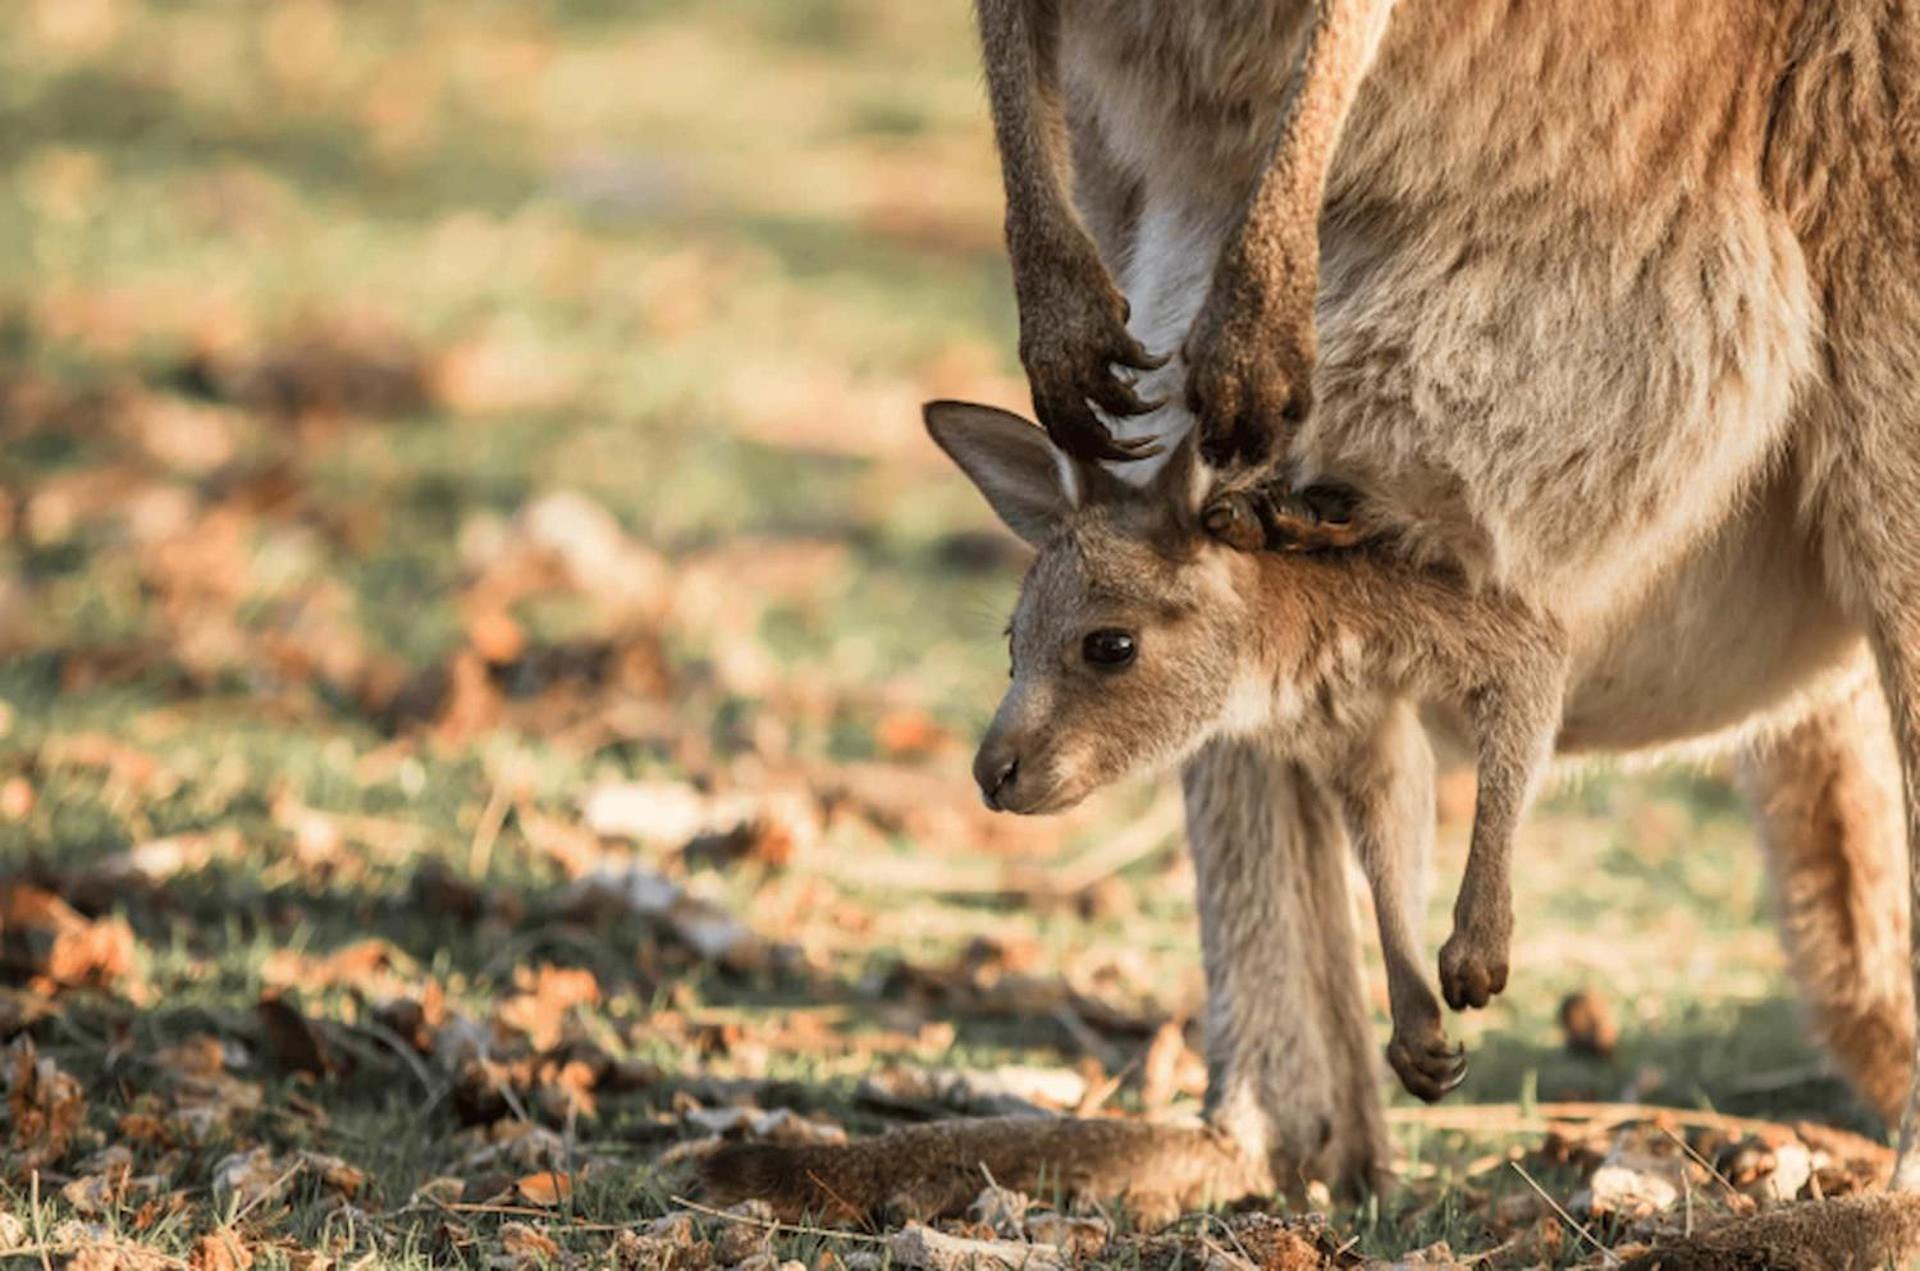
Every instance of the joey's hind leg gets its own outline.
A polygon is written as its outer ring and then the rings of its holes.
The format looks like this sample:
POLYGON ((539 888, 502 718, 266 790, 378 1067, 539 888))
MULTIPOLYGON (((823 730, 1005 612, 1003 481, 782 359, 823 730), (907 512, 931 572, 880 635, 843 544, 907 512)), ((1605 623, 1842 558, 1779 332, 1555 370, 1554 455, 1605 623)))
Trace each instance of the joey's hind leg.
POLYGON ((1542 658, 1539 670, 1482 691, 1472 703, 1473 724, 1479 733, 1478 795, 1467 864, 1454 909, 1454 926, 1439 958, 1442 994, 1454 1010, 1484 1007, 1505 988, 1509 974, 1513 916, 1511 865, 1514 836, 1520 821, 1550 763, 1561 711, 1563 676, 1558 658, 1542 658))
POLYGON ((1458 1085, 1467 1073, 1463 1047, 1447 1041, 1440 1005, 1426 976, 1419 940, 1420 878, 1431 849, 1434 816, 1433 759, 1428 741, 1411 707, 1397 703, 1377 730, 1347 760, 1332 780, 1372 893, 1387 976, 1393 1032, 1386 1058, 1407 1091, 1428 1102, 1437 1101, 1458 1085))

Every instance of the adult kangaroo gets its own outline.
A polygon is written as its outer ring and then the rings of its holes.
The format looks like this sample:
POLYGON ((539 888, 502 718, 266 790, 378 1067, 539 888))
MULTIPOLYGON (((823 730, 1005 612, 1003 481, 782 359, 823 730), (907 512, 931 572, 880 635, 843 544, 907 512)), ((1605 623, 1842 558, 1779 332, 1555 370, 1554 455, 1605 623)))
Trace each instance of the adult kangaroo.
MULTIPOLYGON (((1837 1055, 1884 1114, 1905 1113, 1896 1186, 1920 1187, 1920 1093, 1913 1085, 1909 920, 1904 847, 1920 840, 1920 20, 1900 0, 1637 0, 1599 7, 1565 0, 979 0, 1026 363, 1040 420, 1061 450, 1145 481, 1167 439, 1193 428, 1216 465, 1352 486, 1416 554, 1538 604, 1570 633, 1574 669, 1558 746, 1569 753, 1774 739, 1751 767, 1799 973, 1837 1055)), ((1353 1059, 1370 1049, 1353 974, 1337 833, 1323 793, 1249 740, 1215 743, 1185 771, 1210 994, 1208 1127, 1154 1138, 1183 1160, 1231 1159, 1239 1173, 1181 1188, 1170 1169, 1155 1183, 1174 1195, 1364 1176, 1384 1159, 1376 1093, 1353 1059)), ((766 1180, 775 1158, 736 1153, 716 1176, 766 1180)), ((1130 1131, 1113 1159, 1142 1179, 1153 1147, 1130 1131)), ((888 1199, 914 1191, 885 1173, 888 1199)))

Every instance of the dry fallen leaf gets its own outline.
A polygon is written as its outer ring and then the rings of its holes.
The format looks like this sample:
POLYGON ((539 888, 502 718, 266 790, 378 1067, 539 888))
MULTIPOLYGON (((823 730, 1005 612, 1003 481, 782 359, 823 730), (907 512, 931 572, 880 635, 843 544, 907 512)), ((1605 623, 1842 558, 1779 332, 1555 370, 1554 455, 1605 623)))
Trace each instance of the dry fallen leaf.
POLYGON ((244 1208, 251 1207, 282 1192, 302 1167, 297 1160, 291 1163, 276 1158, 268 1147, 260 1146, 247 1151, 230 1154, 215 1165, 212 1171, 212 1186, 215 1196, 223 1203, 234 1203, 244 1208))
POLYGON ((85 1101, 79 1082, 59 1069, 52 1058, 39 1055, 31 1039, 23 1036, 4 1051, 9 1119, 9 1164, 19 1174, 42 1168, 61 1160, 72 1146, 84 1123, 85 1101))
POLYGON ((205 1235, 195 1242, 189 1260, 190 1271, 247 1271, 255 1264, 255 1256, 241 1235, 230 1228, 223 1228, 205 1235))
POLYGON ((135 938, 126 920, 116 917, 90 921, 53 893, 25 884, 11 884, 0 895, 0 968, 11 967, 23 973, 46 996, 72 987, 118 988, 137 1001, 144 997, 142 987, 132 979, 135 966, 135 938))
POLYGON ((915 708, 895 710, 881 716, 874 726, 874 739, 881 753, 893 758, 910 758, 924 756, 957 744, 955 737, 941 726, 924 710, 915 708))
POLYGON ((364 1190, 367 1180, 366 1173, 337 1156, 313 1151, 303 1151, 297 1154, 298 1164, 328 1188, 349 1200, 356 1198, 364 1190))
POLYGON ((267 1052, 278 1066, 291 1072, 322 1078, 345 1069, 344 1059, 336 1056, 317 1023, 307 1018, 298 1008, 297 1000, 270 990, 256 1005, 256 1014, 261 1025, 267 1052))
POLYGON ((542 1268, 556 1264, 560 1254, 559 1245, 538 1228, 523 1222, 514 1221, 502 1224, 499 1230, 500 1242, 513 1267, 542 1268))
POLYGON ((516 1180, 514 1186, 518 1195, 528 1203, 545 1207, 562 1207, 570 1202, 574 1188, 573 1176, 551 1170, 526 1175, 516 1180))
POLYGON ((495 1017, 502 1026, 524 1034, 536 1050, 546 1051, 560 1042, 566 1020, 575 1007, 596 1004, 601 998, 600 986, 592 972, 581 968, 566 968, 543 964, 536 968, 518 967, 513 975, 517 993, 501 1004, 495 1017))

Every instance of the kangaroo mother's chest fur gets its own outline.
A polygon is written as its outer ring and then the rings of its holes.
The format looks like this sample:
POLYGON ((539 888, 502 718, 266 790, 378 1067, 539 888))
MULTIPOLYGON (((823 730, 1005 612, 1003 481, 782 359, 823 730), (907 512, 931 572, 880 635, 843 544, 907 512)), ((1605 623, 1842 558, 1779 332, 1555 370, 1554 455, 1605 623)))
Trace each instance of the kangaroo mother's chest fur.
MULTIPOLYGON (((1772 91, 1781 74, 1794 6, 1659 0, 1596 6, 1573 0, 1405 0, 1397 6, 1340 141, 1321 219, 1322 267, 1314 412, 1293 445, 1302 475, 1348 481, 1379 501, 1421 549, 1548 606, 1584 645, 1568 723, 1589 745, 1637 745, 1726 726, 1785 694, 1787 684, 1846 644, 1830 606, 1815 598, 1744 643, 1730 636, 1782 579, 1811 579, 1803 543, 1784 529, 1752 534, 1751 502, 1792 505, 1775 474, 1793 442, 1795 394, 1815 369, 1818 310, 1799 243, 1760 178, 1772 91), (1729 669, 1729 675, 1692 675, 1678 696, 1660 687, 1688 668, 1729 669), (1656 624, 1668 634, 1657 651, 1635 634, 1656 624), (1698 598, 1710 592, 1723 608, 1704 613, 1698 598)), ((1096 0, 1064 8, 1075 97, 1139 192, 1138 217, 1121 266, 1138 333, 1156 352, 1177 349, 1202 295, 1198 284, 1266 158, 1287 92, 1304 6, 1279 0, 1195 0, 1179 6, 1096 0)), ((1176 406, 1136 426, 1169 430, 1189 424, 1176 406)), ((1149 390, 1177 402, 1178 361, 1149 390)))

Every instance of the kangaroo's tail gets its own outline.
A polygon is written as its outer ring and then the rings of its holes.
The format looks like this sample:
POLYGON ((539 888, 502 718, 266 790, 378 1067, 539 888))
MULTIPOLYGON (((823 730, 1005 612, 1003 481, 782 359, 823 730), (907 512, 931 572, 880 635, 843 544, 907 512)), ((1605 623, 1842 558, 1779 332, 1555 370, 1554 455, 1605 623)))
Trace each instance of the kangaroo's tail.
POLYGON ((1144 1220, 1167 1220, 1186 1210, 1272 1190, 1274 1181, 1267 1163, 1250 1159, 1219 1129, 1101 1119, 990 1118, 919 1125, 843 1145, 730 1144, 702 1161, 701 1176, 706 1196, 723 1204, 748 1199, 766 1200, 780 1217, 856 1221, 881 1212, 928 1218, 961 1212, 989 1182, 1044 1197, 1122 1199, 1144 1220))
POLYGON ((1920 1196, 1895 1193, 1873 1193, 1828 1200, 1802 1202, 1752 1216, 1727 1220, 1689 1237, 1658 1240, 1649 1251, 1624 1263, 1623 1271, 1695 1268, 1704 1271, 1733 1271, 1761 1267, 1789 1269, 1865 1271, 1888 1266, 1904 1266, 1920 1252, 1920 1196))

